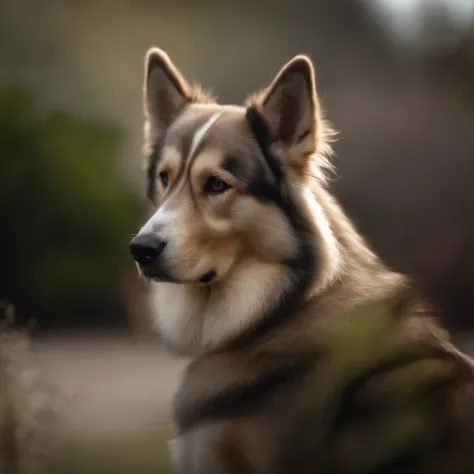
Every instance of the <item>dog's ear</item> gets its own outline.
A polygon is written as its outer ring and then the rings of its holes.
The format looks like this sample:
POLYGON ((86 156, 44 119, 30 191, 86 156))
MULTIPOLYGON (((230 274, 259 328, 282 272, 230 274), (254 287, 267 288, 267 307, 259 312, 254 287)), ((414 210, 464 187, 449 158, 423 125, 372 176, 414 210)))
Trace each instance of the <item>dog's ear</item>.
POLYGON ((144 107, 146 118, 150 121, 153 126, 155 134, 160 135, 174 120, 189 102, 190 86, 172 62, 165 52, 157 48, 151 48, 146 55, 145 64, 144 107))
POLYGON ((316 148, 316 140, 318 123, 319 109, 316 93, 314 70, 311 60, 306 56, 300 55, 295 57, 282 68, 271 84, 260 97, 257 105, 260 113, 264 116, 269 127, 273 140, 281 145, 287 151, 297 148, 300 156, 314 152, 316 148))

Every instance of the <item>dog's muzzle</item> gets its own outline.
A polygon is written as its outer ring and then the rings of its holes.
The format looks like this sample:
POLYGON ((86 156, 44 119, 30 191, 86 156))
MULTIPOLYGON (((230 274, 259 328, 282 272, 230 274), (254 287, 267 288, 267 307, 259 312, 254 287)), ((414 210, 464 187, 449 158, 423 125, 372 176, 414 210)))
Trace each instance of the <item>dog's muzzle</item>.
POLYGON ((131 241, 129 247, 134 260, 141 266, 145 273, 156 268, 158 260, 166 245, 166 241, 163 241, 154 234, 150 233, 135 236, 131 241))
POLYGON ((188 281, 184 280, 176 280, 170 276, 169 271, 162 257, 162 253, 166 246, 166 241, 161 239, 153 233, 139 234, 132 239, 129 245, 130 252, 140 268, 144 276, 158 282, 191 283, 209 284, 214 280, 217 274, 215 270, 210 270, 197 279, 188 281))

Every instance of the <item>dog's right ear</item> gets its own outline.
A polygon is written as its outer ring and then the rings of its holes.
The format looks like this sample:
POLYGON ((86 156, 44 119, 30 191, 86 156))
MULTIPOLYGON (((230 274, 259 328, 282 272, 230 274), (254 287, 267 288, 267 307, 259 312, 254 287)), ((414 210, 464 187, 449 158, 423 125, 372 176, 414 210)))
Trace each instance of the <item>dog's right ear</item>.
POLYGON ((146 117, 152 126, 156 135, 161 135, 170 125, 189 102, 190 86, 177 69, 164 51, 158 48, 151 48, 146 55, 145 66, 144 103, 144 109, 146 117))

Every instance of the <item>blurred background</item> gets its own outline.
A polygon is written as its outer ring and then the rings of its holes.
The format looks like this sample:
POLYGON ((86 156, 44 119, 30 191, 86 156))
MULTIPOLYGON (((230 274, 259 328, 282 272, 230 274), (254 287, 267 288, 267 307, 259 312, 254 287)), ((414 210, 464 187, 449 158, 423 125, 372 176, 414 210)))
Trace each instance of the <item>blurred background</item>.
POLYGON ((248 94, 268 84, 282 64, 298 53, 309 54, 315 62, 319 95, 340 136, 335 146, 338 176, 331 186, 366 238, 391 267, 414 276, 425 293, 435 302, 441 318, 461 338, 466 338, 474 326, 474 20, 474 0, 299 0, 285 1, 97 0, 0 0, 0 301, 13 305, 17 325, 34 325, 40 361, 54 378, 75 386, 78 408, 69 412, 71 426, 112 426, 121 421, 167 418, 169 396, 173 392, 182 363, 163 352, 152 336, 148 337, 144 291, 128 252, 128 241, 146 215, 142 154, 142 82, 144 54, 153 44, 165 49, 187 78, 213 89, 223 103, 242 103, 248 94))

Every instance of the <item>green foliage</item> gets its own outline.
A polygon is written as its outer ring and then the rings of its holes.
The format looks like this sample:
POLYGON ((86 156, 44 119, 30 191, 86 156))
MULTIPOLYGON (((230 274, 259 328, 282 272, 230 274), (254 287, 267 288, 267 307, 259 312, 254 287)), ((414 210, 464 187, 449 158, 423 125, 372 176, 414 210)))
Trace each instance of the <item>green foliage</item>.
POLYGON ((83 121, 61 112, 42 114, 37 109, 33 95, 21 87, 0 88, 0 215, 1 221, 0 244, 0 299, 11 301, 22 311, 28 313, 33 307, 46 309, 51 313, 68 312, 76 306, 87 307, 88 302, 118 294, 120 280, 126 267, 131 264, 127 249, 129 235, 136 227, 139 214, 138 204, 130 189, 120 182, 117 171, 117 161, 121 143, 121 133, 114 125, 101 121, 83 121))

